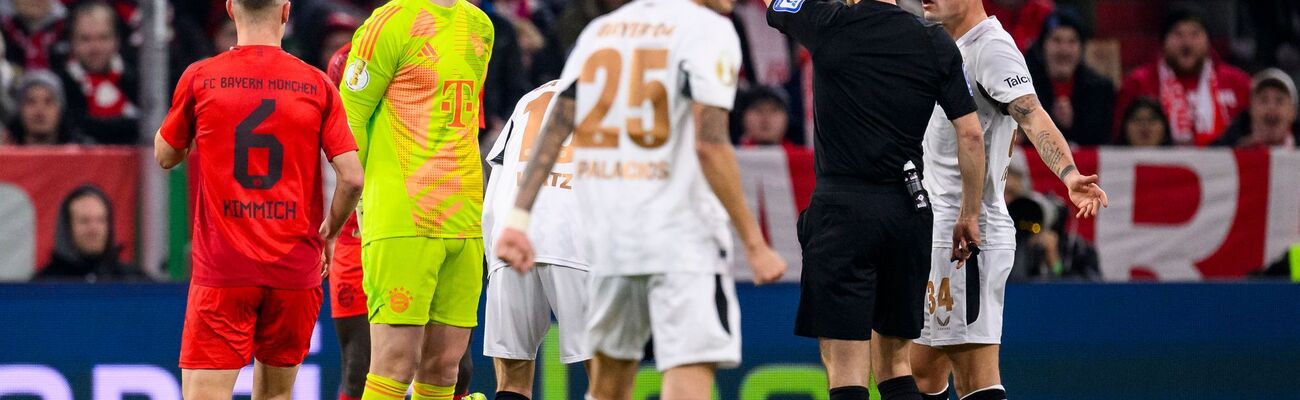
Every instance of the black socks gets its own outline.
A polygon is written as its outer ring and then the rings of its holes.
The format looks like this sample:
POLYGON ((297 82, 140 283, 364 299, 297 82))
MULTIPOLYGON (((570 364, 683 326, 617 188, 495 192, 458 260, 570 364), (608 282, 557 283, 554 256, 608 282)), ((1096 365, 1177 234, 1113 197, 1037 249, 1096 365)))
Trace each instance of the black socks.
POLYGON ((868 388, 860 386, 844 386, 846 387, 841 387, 830 389, 830 400, 869 400, 870 398, 868 388))
POLYGON ((877 387, 883 400, 924 400, 912 375, 907 375, 894 378, 878 383, 877 387))
POLYGON ((496 393, 495 400, 529 400, 527 397, 519 393, 504 391, 496 393))

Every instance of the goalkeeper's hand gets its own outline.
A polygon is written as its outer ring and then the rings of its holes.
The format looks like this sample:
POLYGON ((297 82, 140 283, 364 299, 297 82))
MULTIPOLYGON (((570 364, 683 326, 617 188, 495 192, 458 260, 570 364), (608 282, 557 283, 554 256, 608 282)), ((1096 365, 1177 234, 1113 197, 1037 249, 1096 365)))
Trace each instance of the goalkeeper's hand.
POLYGON ((512 268, 521 274, 525 274, 533 267, 534 261, 534 251, 530 242, 525 233, 519 230, 512 228, 505 228, 495 246, 495 256, 505 262, 512 268))

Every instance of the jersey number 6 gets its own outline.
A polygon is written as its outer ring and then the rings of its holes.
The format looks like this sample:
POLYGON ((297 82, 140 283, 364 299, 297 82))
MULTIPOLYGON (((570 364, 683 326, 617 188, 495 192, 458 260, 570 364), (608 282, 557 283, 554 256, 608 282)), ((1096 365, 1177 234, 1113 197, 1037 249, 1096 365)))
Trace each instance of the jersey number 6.
POLYGON ((237 125, 235 132, 234 163, 234 177, 241 186, 247 189, 268 189, 273 187, 281 177, 282 173, 283 155, 284 149, 282 144, 273 134, 253 132, 275 111, 276 103, 274 99, 263 99, 258 107, 237 125), (252 149, 265 149, 267 158, 266 175, 252 175, 249 171, 249 160, 252 149))
MULTIPOLYGON (((651 70, 662 70, 667 67, 668 53, 666 49, 636 49, 632 55, 630 79, 626 99, 628 109, 640 109, 647 100, 651 103, 654 118, 649 129, 645 128, 645 122, 640 116, 630 116, 626 118, 625 124, 628 135, 633 142, 644 148, 657 148, 667 143, 670 133, 670 126, 667 91, 662 81, 646 80, 646 71, 651 70)), ((592 148, 617 148, 620 130, 617 126, 604 126, 603 121, 610 108, 617 99, 622 69, 622 55, 615 49, 606 48, 593 52, 584 65, 578 82, 586 84, 596 83, 597 71, 604 71, 605 79, 599 98, 587 116, 575 127, 574 146, 592 148)))

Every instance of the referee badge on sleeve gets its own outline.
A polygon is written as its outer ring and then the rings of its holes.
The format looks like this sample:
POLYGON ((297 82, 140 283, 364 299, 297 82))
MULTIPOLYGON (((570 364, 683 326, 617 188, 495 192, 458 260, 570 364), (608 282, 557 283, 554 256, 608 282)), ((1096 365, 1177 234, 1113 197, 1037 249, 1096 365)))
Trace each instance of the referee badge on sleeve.
POLYGON ((797 13, 801 8, 805 0, 776 0, 772 7, 774 11, 790 13, 797 13))
POLYGON ((369 76, 367 68, 367 64, 365 60, 358 58, 348 65, 344 74, 344 81, 349 89, 356 91, 360 91, 366 88, 369 82, 369 76))

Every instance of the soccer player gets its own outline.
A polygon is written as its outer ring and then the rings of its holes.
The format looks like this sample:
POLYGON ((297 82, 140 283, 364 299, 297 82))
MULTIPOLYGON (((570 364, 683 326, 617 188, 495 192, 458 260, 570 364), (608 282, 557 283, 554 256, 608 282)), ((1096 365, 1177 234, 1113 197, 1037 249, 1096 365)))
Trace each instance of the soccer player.
MULTIPOLYGON (((362 286, 361 243, 360 228, 354 212, 347 220, 334 248, 334 259, 328 275, 331 304, 331 312, 341 349, 341 375, 339 393, 339 400, 356 400, 361 398, 370 359, 370 344, 369 325, 366 317, 368 310, 366 306, 367 299, 362 286)), ((327 75, 336 88, 340 84, 350 47, 350 42, 337 50, 327 65, 327 75)))
POLYGON ((980 0, 928 0, 923 3, 925 19, 942 23, 945 30, 955 39, 965 61, 967 80, 976 92, 976 103, 985 134, 988 171, 978 223, 983 235, 980 251, 964 265, 948 261, 952 243, 946 235, 958 222, 961 174, 956 166, 955 136, 942 109, 934 109, 925 138, 925 185, 932 198, 935 213, 931 272, 927 287, 925 327, 912 352, 912 363, 919 388, 931 399, 949 399, 948 376, 954 371, 956 392, 963 399, 1006 399, 1006 391, 1001 385, 998 363, 1005 285, 1014 261, 1016 231, 1003 199, 1006 171, 1010 161, 1013 131, 1023 129, 1045 163, 1069 189, 1069 198, 1079 209, 1076 217, 1090 217, 1109 203, 1095 176, 1082 176, 1076 168, 1068 144, 1045 110, 1040 107, 1026 64, 1011 36, 1004 30, 998 20, 987 16, 980 0))
POLYGON ((479 99, 493 40, 493 28, 486 15, 465 0, 394 0, 378 8, 355 34, 341 90, 351 128, 357 139, 360 159, 370 184, 366 187, 360 211, 363 277, 371 326, 371 362, 362 399, 401 399, 412 385, 415 399, 452 399, 459 363, 467 348, 471 330, 477 323, 477 306, 482 286, 484 254, 480 224, 483 186, 477 136, 480 124, 479 99))
POLYGON ((658 370, 664 371, 663 400, 709 398, 716 367, 733 367, 740 362, 739 316, 729 265, 731 248, 728 215, 740 235, 757 284, 776 281, 787 266, 766 242, 742 195, 738 168, 727 130, 728 113, 734 99, 741 56, 736 32, 724 16, 733 4, 727 0, 638 0, 592 22, 582 32, 561 76, 564 82, 577 81, 561 90, 526 170, 516 200, 494 249, 497 256, 522 273, 533 266, 534 252, 527 235, 530 213, 541 187, 551 181, 552 169, 561 157, 563 142, 573 133, 575 180, 591 272, 587 348, 593 352, 592 380, 588 397, 602 400, 629 399, 643 347, 652 336, 658 370))
POLYGON ((891 0, 864 0, 848 5, 836 0, 774 0, 768 5, 767 22, 813 52, 816 119, 815 151, 817 184, 812 200, 799 219, 799 236, 803 249, 804 266, 794 334, 817 339, 827 376, 830 400, 868 400, 871 375, 883 400, 915 400, 922 396, 912 373, 908 351, 911 341, 922 334, 925 285, 931 265, 932 209, 918 177, 923 167, 923 143, 926 127, 936 104, 948 113, 944 123, 954 126, 953 145, 961 178, 962 221, 953 229, 954 253, 941 257, 965 260, 980 234, 977 223, 985 169, 983 137, 971 91, 964 76, 960 52, 951 38, 936 25, 924 23, 891 0))
MULTIPOLYGON (((360 399, 365 383, 365 376, 370 360, 370 337, 367 317, 367 299, 363 289, 363 273, 361 263, 361 236, 357 218, 354 213, 347 221, 340 237, 334 244, 334 261, 329 271, 329 278, 331 305, 331 316, 334 320, 341 350, 341 372, 339 400, 353 400, 360 399)), ((347 43, 337 50, 329 62, 327 74, 336 87, 341 85, 342 76, 351 47, 351 43, 347 43)), ((482 394, 469 394, 468 389, 472 366, 469 362, 470 356, 468 350, 462 358, 460 372, 456 387, 456 399, 468 398, 475 399, 482 394)))
POLYGON ((339 235, 361 192, 362 171, 337 91, 323 73, 283 51, 279 45, 291 10, 287 0, 227 0, 227 10, 235 22, 239 42, 231 50, 188 67, 178 83, 171 108, 155 139, 155 155, 162 168, 175 167, 193 148, 198 177, 194 211, 193 270, 181 347, 182 389, 185 399, 230 399, 239 370, 255 357, 253 398, 289 399, 298 366, 308 353, 310 339, 322 300, 321 279, 331 260, 333 240, 339 235), (339 177, 328 215, 323 217, 320 155, 322 149, 339 177))
MULTIPOLYGON (((559 324, 561 361, 565 363, 583 362, 591 358, 585 347, 588 265, 580 251, 583 246, 582 218, 573 189, 574 167, 571 148, 566 146, 534 206, 536 218, 529 231, 530 236, 537 239, 536 254, 537 266, 524 275, 510 270, 504 261, 491 256, 487 296, 484 354, 493 358, 497 379, 497 400, 525 400, 531 399, 537 351, 551 325, 550 315, 554 313, 559 324)), ((485 201, 488 207, 483 215, 488 253, 492 255, 493 235, 506 227, 504 216, 512 210, 529 150, 540 132, 543 120, 561 88, 557 81, 552 81, 523 96, 486 157, 492 169, 485 201)))

